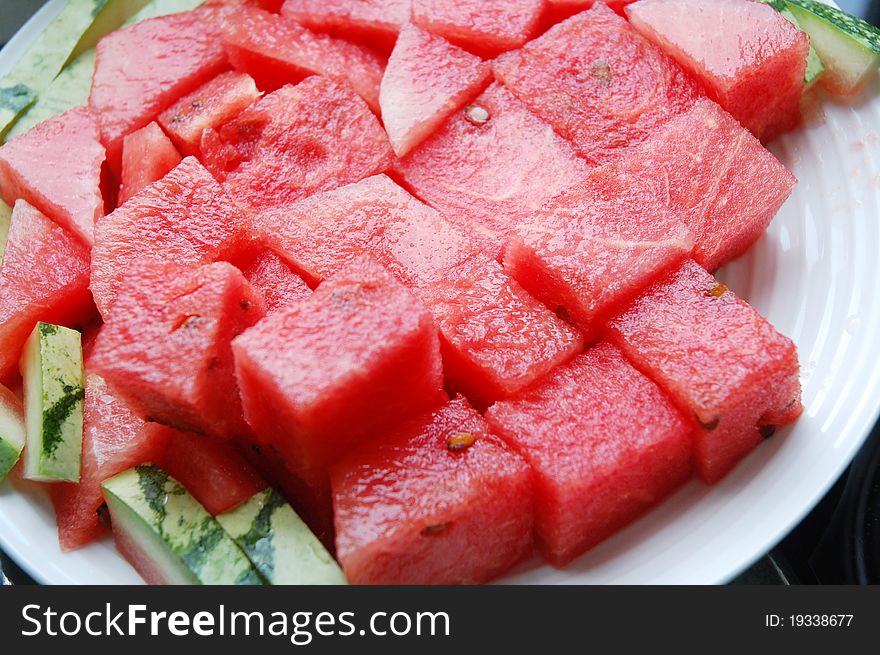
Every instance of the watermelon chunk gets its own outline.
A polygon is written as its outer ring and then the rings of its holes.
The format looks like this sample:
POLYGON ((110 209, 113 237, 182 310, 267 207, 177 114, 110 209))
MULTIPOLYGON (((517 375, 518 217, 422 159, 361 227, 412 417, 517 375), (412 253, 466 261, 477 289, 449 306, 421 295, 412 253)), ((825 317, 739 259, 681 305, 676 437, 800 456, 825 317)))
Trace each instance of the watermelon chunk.
POLYGON ((99 187, 105 153, 99 139, 95 120, 86 108, 75 108, 59 116, 48 120, 0 147, 0 190, 3 199, 9 206, 19 199, 24 199, 90 246, 93 242, 94 222, 104 214, 104 203, 99 187))
POLYGON ((285 210, 268 213, 256 219, 258 229, 273 249, 315 282, 326 278, 347 262, 366 252, 379 260, 424 301, 440 327, 447 380, 479 406, 516 392, 579 352, 583 344, 578 333, 523 290, 480 245, 432 209, 417 201, 385 176, 378 176, 314 197, 285 210))
POLYGON ((411 10, 411 0, 286 0, 281 9, 282 14, 312 29, 336 34, 349 38, 391 43, 396 37, 401 27, 409 21, 411 10))
POLYGON ((363 100, 347 86, 316 75, 295 86, 288 85, 265 97, 238 117, 218 130, 206 130, 202 140, 203 162, 236 200, 253 210, 283 207, 317 192, 335 188, 383 171, 390 166, 393 155, 384 130, 363 100))
POLYGON ((501 402, 490 408, 486 416, 492 429, 524 457, 535 473, 536 532, 541 553, 554 566, 562 567, 642 515, 686 481, 691 475, 691 428, 656 385, 630 365, 619 350, 610 344, 598 344, 513 400, 501 402))
POLYGON ((229 67, 220 36, 221 9, 208 7, 149 19, 110 34, 99 42, 89 106, 97 118, 110 165, 116 172, 120 169, 123 140, 125 136, 155 120, 159 114, 182 96, 189 93, 229 67))
POLYGON ((478 95, 488 84, 491 77, 491 67, 478 57, 452 45, 440 37, 409 24, 402 29, 381 82, 380 99, 383 121, 395 153, 402 157, 439 127, 446 118, 478 95))
POLYGON ((672 57, 704 86, 709 95, 758 138, 767 141, 801 123, 800 103, 810 46, 808 36, 767 4, 737 0, 717 0, 708 3, 701 0, 642 0, 626 9, 632 25, 672 57))
POLYGON ((531 472, 524 462, 489 430, 485 420, 460 397, 359 448, 334 467, 332 481, 338 557, 351 584, 434 584, 481 583, 496 578, 532 552, 533 497, 531 472))
POLYGON ((567 17, 574 13, 588 9, 598 2, 603 2, 618 14, 623 15, 625 7, 636 0, 546 0, 551 12, 558 16, 563 14, 567 17))
POLYGON ((200 152, 201 135, 206 129, 217 127, 233 119, 259 98, 259 93, 253 79, 245 74, 230 71, 221 74, 178 101, 159 115, 158 121, 180 150, 186 155, 197 156, 200 152))
POLYGON ((559 24, 521 49, 501 56, 492 64, 495 75, 533 112, 548 123, 562 136, 572 142, 582 156, 592 163, 604 163, 616 157, 622 148, 641 142, 672 117, 689 108, 699 95, 698 88, 674 62, 641 36, 603 3, 597 3, 594 7, 559 24))
POLYGON ((502 86, 493 84, 467 108, 455 114, 431 137, 397 164, 396 168, 406 185, 420 198, 439 210, 445 217, 484 242, 493 254, 500 254, 502 245, 523 217, 537 210, 553 197, 583 180, 589 169, 585 161, 578 157, 571 145, 535 116, 514 96, 502 86))
POLYGON ((576 326, 591 340, 596 336, 607 318, 623 309, 643 288, 688 256, 694 245, 693 237, 687 226, 659 200, 639 186, 639 180, 620 175, 607 166, 596 168, 583 183, 556 198, 521 223, 505 252, 504 263, 508 271, 524 288, 551 308, 562 308, 576 326))
POLYGON ((536 33, 544 6, 544 0, 412 0, 412 20, 415 24, 460 46, 476 52, 494 54, 520 47, 536 33))
POLYGON ((122 204, 151 184, 161 179, 180 164, 182 158, 174 145, 157 123, 153 122, 144 127, 126 136, 123 145, 121 185, 117 203, 122 204))
POLYGON ((762 234, 791 192, 797 181, 785 167, 734 119, 711 100, 701 99, 688 111, 674 118, 662 129, 610 166, 623 178, 629 178, 632 185, 645 185, 689 226, 696 240, 693 258, 710 272, 746 252, 762 234))
POLYGON ((131 411, 128 406, 115 395, 100 376, 87 372, 85 386, 82 460, 80 483, 56 483, 49 487, 55 510, 62 550, 76 550, 93 542, 107 532, 99 517, 99 509, 104 502, 101 482, 134 466, 153 461, 161 455, 167 444, 171 431, 161 426, 147 423, 131 411))
POLYGON ((89 291, 89 269, 88 250, 80 243, 36 209, 20 199, 14 206, 5 249, 0 266, 0 381, 17 372, 19 357, 26 341, 38 321, 69 326, 89 318, 95 312, 89 291))
POLYGON ((265 251, 246 267, 241 270, 248 282, 262 295, 266 306, 267 314, 271 314, 298 300, 303 299, 311 295, 311 291, 302 278, 291 270, 289 266, 274 253, 270 251, 265 251))
POLYGON ((181 164, 160 181, 148 188, 99 222, 96 231, 96 242, 92 252, 92 270, 91 289, 101 314, 107 318, 119 287, 126 276, 129 264, 138 258, 150 258, 195 266, 220 259, 234 259, 241 256, 251 247, 247 237, 248 221, 214 179, 195 158, 186 158, 181 164))
POLYGON ((693 261, 687 261, 678 269, 649 288, 630 308, 610 322, 606 333, 640 370, 656 381, 692 422, 695 429, 695 458, 698 471, 705 482, 716 482, 778 426, 794 420, 802 412, 797 351, 791 340, 777 332, 766 320, 693 261))
POLYGON ((384 67, 379 56, 367 47, 313 32, 290 19, 258 10, 237 12, 228 18, 224 32, 224 43, 231 62, 235 68, 252 75, 261 89, 273 91, 289 83, 296 83, 313 74, 324 75, 349 84, 377 112, 379 107, 379 89, 384 67))
POLYGON ((436 326, 423 304, 374 262, 360 258, 318 287, 313 295, 265 319, 232 343, 246 418, 263 441, 271 443, 282 455, 286 463, 312 485, 326 478, 326 467, 354 445, 431 406, 442 393, 442 370, 436 326))
POLYGON ((265 315, 264 303, 236 268, 226 263, 209 264, 197 269, 182 265, 152 260, 138 260, 129 267, 129 279, 120 289, 113 311, 97 338, 92 355, 92 366, 140 416, 182 430, 195 431, 223 440, 246 431, 233 366, 230 341, 265 315))
POLYGON ((238 452, 233 445, 188 432, 172 431, 165 452, 154 462, 175 479, 213 516, 232 510, 251 498, 255 494, 266 489, 268 485, 238 452))

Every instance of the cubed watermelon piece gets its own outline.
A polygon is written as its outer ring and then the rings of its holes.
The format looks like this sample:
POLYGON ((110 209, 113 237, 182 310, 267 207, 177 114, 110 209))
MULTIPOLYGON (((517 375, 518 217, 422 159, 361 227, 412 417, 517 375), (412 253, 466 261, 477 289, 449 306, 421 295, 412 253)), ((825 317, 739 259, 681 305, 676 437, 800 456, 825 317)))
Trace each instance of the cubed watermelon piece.
POLYGON ((568 17, 572 14, 588 9, 598 2, 603 2, 620 15, 624 15, 624 8, 636 0, 545 0, 552 15, 568 17))
POLYGON ((266 214, 256 219, 258 228, 273 249, 315 282, 326 278, 347 262, 365 252, 378 259, 426 303, 440 328, 447 380, 479 406, 516 392, 579 352, 583 345, 580 334, 528 294, 505 273, 497 261, 483 252, 481 245, 426 205, 419 202, 385 176, 377 176, 331 192, 318 195, 292 207, 266 214))
POLYGON ((99 375, 88 372, 85 379, 85 395, 83 415, 83 444, 80 483, 56 483, 49 487, 55 510, 61 548, 66 551, 79 549, 98 539, 107 531, 99 516, 99 509, 105 503, 101 487, 102 482, 134 466, 155 461, 164 451, 172 431, 162 426, 148 423, 133 413, 126 403, 118 398, 99 375))
POLYGON ((800 103, 810 46, 809 37, 768 4, 738 0, 643 0, 626 8, 633 26, 673 58, 702 84, 709 95, 758 138, 767 141, 801 123, 800 103))
POLYGON ((580 13, 557 25, 519 50, 502 55, 492 64, 495 75, 533 112, 548 123, 562 136, 574 144, 580 154, 592 163, 603 163, 617 156, 622 148, 641 142, 672 117, 689 108, 700 94, 698 88, 675 63, 633 29, 603 3, 596 3, 592 9, 580 13))
POLYGON ((249 75, 228 70, 179 100, 159 115, 158 122, 184 155, 199 156, 202 133, 207 129, 218 127, 230 121, 252 104, 258 100, 259 94, 255 82, 249 75))
POLYGON ((182 161, 181 155, 159 125, 154 121, 143 128, 125 136, 123 144, 121 184, 118 197, 118 204, 122 204, 151 184, 163 178, 182 161))
POLYGON ((608 317, 623 310, 642 289, 686 258, 693 248, 694 240, 690 230, 664 203, 639 185, 639 181, 617 173, 608 165, 594 169, 583 183, 552 200, 521 223, 505 251, 504 264, 508 271, 524 288, 551 308, 561 308, 590 341, 597 336, 608 317))
POLYGON ((246 418, 261 439, 275 447, 291 468, 312 485, 326 479, 327 467, 356 444, 431 406, 442 393, 442 367, 436 326, 424 305, 376 262, 360 258, 319 286, 314 294, 270 316, 235 340, 233 347, 246 418))
POLYGON ((232 121, 217 130, 206 130, 202 140, 203 162, 236 200, 252 210, 264 210, 274 207, 284 207, 315 193, 335 188, 383 171, 390 166, 393 155, 386 133, 367 105, 349 86, 324 77, 313 76, 294 86, 286 86, 263 98, 232 121))
POLYGON ((621 348, 637 368, 657 382, 695 427, 695 461, 701 477, 710 484, 719 480, 778 426, 793 421, 802 411, 797 350, 791 340, 782 335, 753 309, 697 264, 690 260, 651 287, 624 312, 609 323, 606 335, 621 348))
POLYGON ((710 272, 746 252, 763 233, 798 181, 756 138, 713 101, 703 98, 694 107, 671 120, 662 129, 638 146, 630 150, 618 161, 608 166, 633 186, 646 186, 655 197, 661 200, 690 227, 696 241, 693 258, 710 272))
POLYGON ((239 258, 250 249, 248 221, 221 187, 196 159, 189 157, 167 175, 98 223, 92 257, 91 289, 100 312, 106 319, 120 285, 127 275, 127 267, 137 258, 150 258, 195 266, 212 261, 239 258))
POLYGON ((4 201, 11 206, 17 199, 24 199, 90 246, 93 242, 95 221, 104 215, 104 201, 100 190, 101 168, 106 157, 93 115, 86 108, 76 108, 44 122, 0 147, 0 192, 4 201))
POLYGON ((270 486, 242 456, 231 443, 219 441, 188 432, 172 431, 165 452, 154 462, 180 483, 213 516, 232 510, 270 486))
POLYGON ((97 118, 109 163, 114 170, 119 171, 124 136, 146 125, 182 96, 189 93, 229 67, 221 39, 220 26, 224 8, 205 7, 191 11, 162 16, 139 22, 129 27, 113 32, 99 42, 93 80, 88 104, 97 118))
POLYGON ((542 555, 554 566, 562 567, 636 519, 689 479, 692 469, 691 425, 685 421, 654 383, 636 370, 616 347, 602 342, 515 398, 492 406, 485 415, 492 429, 525 458, 535 473, 536 534, 542 555))
POLYGON ((23 346, 38 321, 70 326, 89 318, 95 312, 89 289, 89 256, 86 247, 25 201, 20 200, 14 206, 0 269, 0 381, 18 371, 18 362, 23 346))
POLYGON ((313 32, 293 20, 258 10, 239 11, 227 19, 224 34, 224 43, 232 65, 237 69, 251 74, 263 91, 274 91, 288 83, 297 83, 311 75, 323 75, 348 83, 377 112, 379 108, 379 88, 385 64, 378 55, 367 47, 313 32))
POLYGON ((544 0, 412 0, 412 19, 415 24, 456 44, 473 51, 489 54, 494 54, 520 47, 536 34, 544 6, 544 0))
POLYGON ((332 477, 338 557, 351 584, 442 584, 483 583, 499 576, 532 552, 533 486, 531 469, 489 429, 484 419, 460 397, 362 446, 334 467, 332 477))
POLYGON ((273 313, 298 300, 303 299, 311 295, 311 290, 302 278, 298 275, 281 259, 271 251, 265 251, 259 255, 248 265, 241 270, 248 282, 262 295, 266 306, 267 314, 273 313))
POLYGON ((488 84, 491 77, 491 67, 481 59, 418 27, 409 24, 402 29, 390 58, 381 83, 380 100, 383 122, 395 153, 402 157, 436 130, 449 116, 478 95, 488 84))
POLYGON ((312 29, 324 32, 330 32, 347 38, 358 39, 381 43, 393 43, 401 27, 410 20, 411 8, 411 0, 285 0, 281 10, 282 14, 312 29))
POLYGON ((229 264, 220 262, 193 269, 189 266, 153 260, 137 260, 128 268, 128 279, 120 288, 112 313, 97 338, 92 355, 92 366, 133 409, 139 416, 182 430, 195 431, 223 440, 246 431, 234 371, 230 341, 265 315, 264 302, 236 268, 229 264))
POLYGON ((575 152, 572 146, 532 113, 514 96, 502 86, 494 83, 470 105, 450 118, 436 133, 397 164, 396 168, 405 183, 415 194, 476 238, 484 241, 493 254, 499 254, 506 239, 523 217, 537 210, 553 197, 580 182, 590 168, 575 152))

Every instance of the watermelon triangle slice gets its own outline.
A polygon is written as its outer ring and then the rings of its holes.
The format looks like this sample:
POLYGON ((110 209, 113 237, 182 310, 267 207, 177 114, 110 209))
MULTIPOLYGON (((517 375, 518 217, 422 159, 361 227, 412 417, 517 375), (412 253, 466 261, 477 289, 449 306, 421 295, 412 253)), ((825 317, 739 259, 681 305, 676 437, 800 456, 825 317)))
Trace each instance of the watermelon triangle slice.
POLYGON ((161 179, 178 165, 182 159, 176 148, 156 122, 152 122, 143 128, 126 136, 124 140, 121 184, 118 201, 120 205, 154 182, 161 179))
POLYGON ((104 203, 99 187, 105 152, 100 142, 96 123, 91 113, 86 108, 76 108, 44 122, 0 148, 0 191, 5 202, 11 206, 17 199, 23 198, 89 245, 93 243, 94 222, 104 214, 104 203))
POLYGON ((21 349, 38 320, 67 326, 92 316, 94 308, 89 291, 89 262, 86 248, 35 208, 23 201, 18 201, 14 207, 5 250, 0 267, 0 379, 4 379, 16 370, 21 349))
POLYGON ((437 129, 447 117, 478 95, 488 84, 491 77, 490 65, 479 58, 416 26, 408 24, 401 31, 382 80, 379 99, 384 124, 393 148, 398 157, 402 157, 437 129))
POLYGON ((411 0, 286 0, 281 10, 282 14, 312 29, 335 34, 348 38, 376 41, 392 41, 399 31, 401 26, 409 20, 411 9, 411 0))

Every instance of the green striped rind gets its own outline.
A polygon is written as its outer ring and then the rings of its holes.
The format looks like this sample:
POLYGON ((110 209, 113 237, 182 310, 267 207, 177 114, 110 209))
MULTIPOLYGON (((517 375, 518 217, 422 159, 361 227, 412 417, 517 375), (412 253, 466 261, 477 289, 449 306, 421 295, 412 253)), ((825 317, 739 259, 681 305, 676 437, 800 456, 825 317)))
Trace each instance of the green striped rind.
MULTIPOLYGON (((805 71, 804 82, 806 88, 810 89, 824 72, 824 66, 819 56, 811 42, 809 53, 807 59, 807 66, 805 71)), ((802 27, 797 19, 786 4, 785 0, 758 0, 769 5, 800 30, 803 31, 802 27)))
POLYGON ((18 461, 25 443, 25 430, 20 408, 8 405, 4 397, 8 392, 4 389, 0 389, 5 393, 0 393, 0 481, 1 483, 18 461))
POLYGON ((811 14, 829 25, 846 34, 852 39, 858 42, 874 53, 880 55, 880 30, 863 20, 834 7, 815 0, 785 0, 786 5, 799 17, 802 15, 798 10, 811 14))
POLYGON ((12 208, 7 205, 0 199, 0 263, 2 263, 3 256, 5 251, 11 219, 12 212, 12 208))
POLYGON ((287 502, 272 488, 259 493, 234 510, 218 516, 217 520, 245 553, 264 578, 273 585, 333 585, 348 584, 337 563, 287 502))
POLYGON ((37 323, 23 350, 21 365, 24 383, 26 439, 24 478, 42 481, 60 481, 79 482, 83 429, 84 378, 80 332, 63 327, 44 323, 37 323))
POLYGON ((242 551, 205 509, 175 480, 162 470, 152 465, 141 465, 104 482, 102 486, 115 529, 127 529, 129 537, 137 539, 143 552, 157 554, 154 563, 164 569, 172 566, 175 571, 166 571, 169 578, 175 582, 210 585, 261 585, 263 580, 242 551))
MULTIPOLYGON (((66 66, 43 92, 35 100, 32 93, 27 99, 32 104, 29 108, 25 107, 19 118, 8 132, 7 139, 19 136, 43 121, 63 113, 75 107, 87 105, 93 77, 96 53, 93 48, 81 53, 66 66)), ((153 0, 145 4, 142 0, 138 0, 137 5, 143 7, 133 15, 125 12, 125 16, 131 16, 124 26, 128 26, 147 19, 159 16, 193 9, 202 4, 204 0, 153 0)), ((0 101, 0 108, 4 104, 0 101)))

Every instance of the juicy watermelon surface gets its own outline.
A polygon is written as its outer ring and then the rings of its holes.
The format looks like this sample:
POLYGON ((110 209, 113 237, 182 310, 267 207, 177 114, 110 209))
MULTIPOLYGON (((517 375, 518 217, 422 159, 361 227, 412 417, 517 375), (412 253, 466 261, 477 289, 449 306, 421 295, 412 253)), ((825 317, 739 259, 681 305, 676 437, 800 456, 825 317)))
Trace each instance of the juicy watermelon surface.
POLYGON ((626 9, 631 23, 643 34, 672 57, 699 80, 710 96, 760 139, 769 140, 801 123, 800 102, 810 46, 809 37, 768 4, 735 0, 643 0, 626 9))
POLYGON ((151 184, 163 178, 182 161, 180 154, 158 124, 153 122, 143 128, 125 136, 123 147, 121 184, 118 196, 118 204, 122 204, 151 184))
POLYGON ((393 43, 401 27, 410 20, 411 0, 285 0, 281 10, 281 14, 313 29, 324 32, 330 32, 349 38, 393 43))
POLYGON ((19 199, 24 199, 90 246, 93 242, 94 224, 104 214, 104 201, 99 187, 102 164, 105 158, 104 149, 99 140, 95 119, 89 111, 83 108, 77 108, 40 124, 28 132, 0 147, 0 192, 4 201, 11 206, 19 199))
POLYGON ((437 584, 478 583, 488 581, 529 555, 532 549, 532 475, 525 463, 489 430, 485 420, 460 397, 420 417, 416 418, 351 454, 333 469, 332 482, 339 559, 350 582, 357 584, 437 584))
POLYGON ((248 281, 263 297, 266 307, 267 313, 273 313, 298 300, 308 297, 312 292, 303 279, 292 270, 284 261, 271 251, 266 251, 258 255, 249 265, 242 267, 242 273, 248 281))

